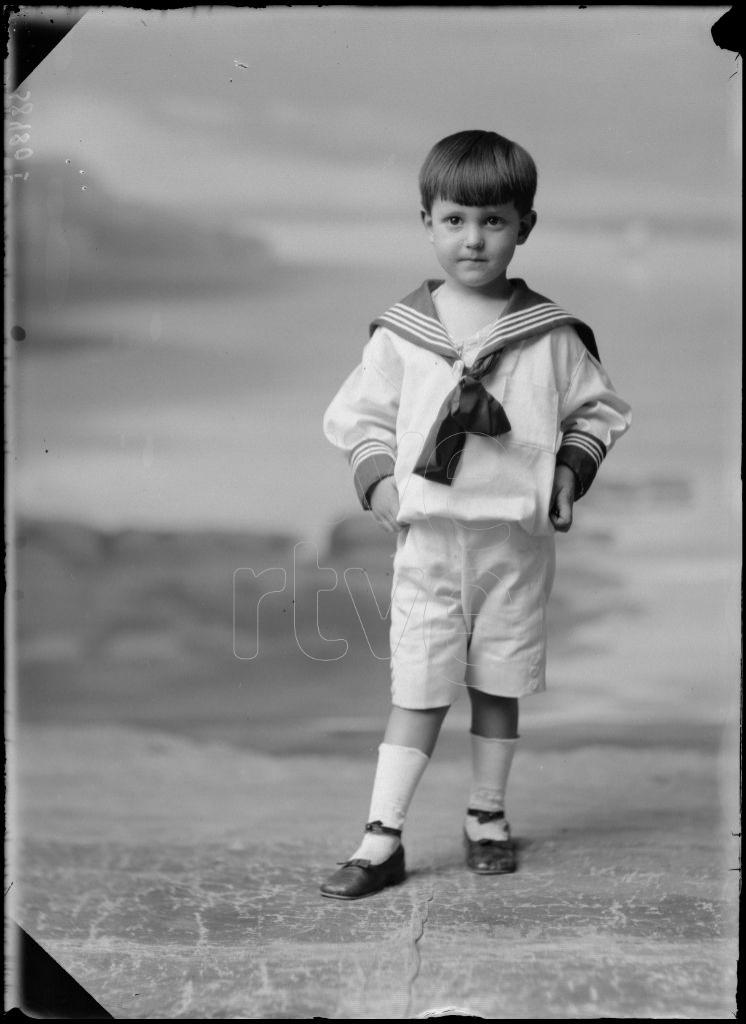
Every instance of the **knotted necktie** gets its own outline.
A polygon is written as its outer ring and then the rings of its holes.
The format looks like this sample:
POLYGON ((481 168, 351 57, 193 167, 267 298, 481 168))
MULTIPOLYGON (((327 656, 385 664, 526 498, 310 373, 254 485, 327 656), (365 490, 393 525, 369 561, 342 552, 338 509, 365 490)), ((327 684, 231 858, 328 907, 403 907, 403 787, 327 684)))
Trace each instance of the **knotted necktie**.
POLYGON ((427 440, 413 471, 431 481, 451 485, 466 441, 467 433, 496 437, 511 430, 510 422, 501 403, 485 389, 481 381, 493 371, 501 354, 499 351, 477 360, 471 370, 463 374, 444 406, 445 413, 434 437, 427 440))
MULTIPOLYGON (((545 297, 529 289, 521 279, 511 279, 512 294, 508 304, 486 341, 492 347, 499 341, 500 347, 476 360, 472 368, 461 376, 456 387, 444 401, 421 451, 413 472, 429 480, 451 485, 465 445, 467 432, 496 438, 512 429, 502 404, 486 390, 482 382, 495 368, 505 345, 543 335, 560 326, 573 326, 592 358, 599 359, 593 332, 589 327, 545 297)), ((437 315, 431 294, 443 281, 428 280, 370 324, 371 335, 379 325, 388 328, 401 337, 452 362, 455 350, 437 315)))

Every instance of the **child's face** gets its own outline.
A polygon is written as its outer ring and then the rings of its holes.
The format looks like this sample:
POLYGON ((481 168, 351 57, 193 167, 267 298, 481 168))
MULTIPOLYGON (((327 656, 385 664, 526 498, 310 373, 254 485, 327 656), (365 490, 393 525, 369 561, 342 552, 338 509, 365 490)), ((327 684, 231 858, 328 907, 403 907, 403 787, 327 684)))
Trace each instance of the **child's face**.
POLYGON ((462 286, 484 291, 492 285, 503 281, 517 245, 524 244, 537 219, 533 210, 522 217, 512 201, 505 204, 481 207, 463 206, 455 202, 438 198, 433 203, 430 213, 422 212, 423 221, 441 267, 452 280, 462 286))

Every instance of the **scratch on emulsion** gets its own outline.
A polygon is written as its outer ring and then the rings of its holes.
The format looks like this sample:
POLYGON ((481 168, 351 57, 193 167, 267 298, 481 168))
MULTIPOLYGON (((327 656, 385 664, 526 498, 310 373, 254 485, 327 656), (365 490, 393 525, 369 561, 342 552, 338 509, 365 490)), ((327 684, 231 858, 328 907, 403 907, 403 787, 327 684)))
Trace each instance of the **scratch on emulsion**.
POLYGON ((426 923, 429 915, 430 903, 434 900, 435 892, 434 887, 428 897, 418 905, 413 906, 409 927, 409 937, 411 944, 410 972, 407 981, 407 1005, 404 1014, 405 1019, 411 1017, 411 1010, 414 985, 420 971, 421 963, 421 957, 419 947, 419 943, 424 934, 426 923))
POLYGON ((207 946, 208 932, 204 924, 201 913, 198 911, 194 912, 198 930, 198 937, 195 950, 202 948, 203 949, 207 946))

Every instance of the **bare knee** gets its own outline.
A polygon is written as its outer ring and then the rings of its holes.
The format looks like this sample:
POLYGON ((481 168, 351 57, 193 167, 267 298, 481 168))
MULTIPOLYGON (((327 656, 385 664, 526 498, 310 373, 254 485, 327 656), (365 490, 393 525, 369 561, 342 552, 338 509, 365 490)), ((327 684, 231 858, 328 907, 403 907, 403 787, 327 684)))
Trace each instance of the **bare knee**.
POLYGON ((435 746, 442 723, 448 711, 448 706, 424 709, 407 709, 393 704, 384 736, 384 742, 405 746, 415 747, 430 756, 435 746))
POLYGON ((489 694, 470 688, 468 689, 472 711, 471 731, 477 735, 493 738, 513 738, 517 737, 518 719, 518 699, 514 697, 508 697, 489 694))

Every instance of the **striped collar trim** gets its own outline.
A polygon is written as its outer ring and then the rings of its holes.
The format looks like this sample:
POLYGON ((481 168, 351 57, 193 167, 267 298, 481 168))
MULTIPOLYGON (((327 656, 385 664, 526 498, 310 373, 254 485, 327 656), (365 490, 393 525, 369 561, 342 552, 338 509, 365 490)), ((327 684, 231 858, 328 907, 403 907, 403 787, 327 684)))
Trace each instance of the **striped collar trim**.
POLYGON ((378 326, 390 327, 403 338, 443 355, 454 360, 458 358, 458 354, 444 326, 438 318, 432 298, 432 291, 443 282, 436 280, 427 280, 417 289, 388 309, 384 314, 373 321, 370 326, 370 334, 378 326))
MULTIPOLYGON (((553 302, 529 289, 522 279, 511 279, 513 290, 505 309, 480 347, 477 358, 490 354, 509 343, 545 333, 554 327, 566 324, 580 326, 592 337, 590 329, 553 302)), ((459 355, 439 318, 432 299, 432 291, 443 282, 436 280, 427 280, 418 288, 373 321, 370 326, 371 335, 377 326, 389 327, 405 339, 439 354, 453 362, 459 355)))

